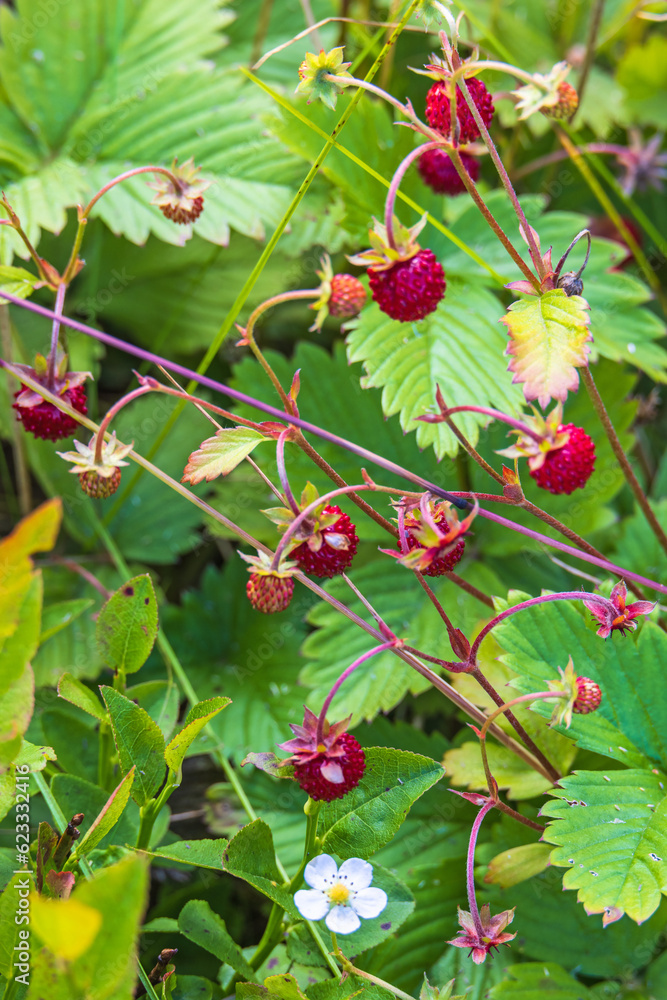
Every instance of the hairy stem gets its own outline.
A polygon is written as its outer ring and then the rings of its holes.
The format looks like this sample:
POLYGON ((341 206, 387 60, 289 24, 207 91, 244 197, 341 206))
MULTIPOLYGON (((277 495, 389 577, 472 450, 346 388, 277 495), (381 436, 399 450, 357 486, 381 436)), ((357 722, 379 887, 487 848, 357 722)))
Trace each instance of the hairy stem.
POLYGON ((362 664, 375 655, 383 651, 399 644, 398 640, 392 639, 369 650, 356 659, 338 678, 331 689, 324 702, 318 718, 317 737, 318 744, 322 743, 324 735, 324 727, 326 719, 326 715, 330 705, 336 693, 347 678, 362 664))
POLYGON ((582 378, 594 407, 603 426, 615 455, 623 471, 625 478, 633 493, 647 521, 663 550, 667 554, 667 536, 657 519, 626 455, 596 385, 590 369, 587 365, 582 370, 582 378))

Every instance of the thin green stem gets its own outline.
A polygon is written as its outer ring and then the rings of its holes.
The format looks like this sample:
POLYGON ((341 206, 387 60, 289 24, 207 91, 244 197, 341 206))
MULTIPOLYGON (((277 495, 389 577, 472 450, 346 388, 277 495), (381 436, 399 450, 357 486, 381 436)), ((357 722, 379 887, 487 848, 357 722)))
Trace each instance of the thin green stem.
POLYGON ((576 115, 578 109, 581 105, 591 69, 594 61, 595 55, 597 38, 602 18, 604 8, 605 0, 595 0, 591 14, 591 20, 587 37, 585 54, 577 85, 578 101, 578 106, 570 117, 569 122, 571 123, 576 115))

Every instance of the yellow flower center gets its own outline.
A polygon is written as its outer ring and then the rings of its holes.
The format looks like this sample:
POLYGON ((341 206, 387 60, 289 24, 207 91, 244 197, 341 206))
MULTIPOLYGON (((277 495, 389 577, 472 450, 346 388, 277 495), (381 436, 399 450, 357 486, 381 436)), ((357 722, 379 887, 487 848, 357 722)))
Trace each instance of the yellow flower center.
POLYGON ((349 888, 340 882, 338 882, 329 889, 328 894, 329 899, 332 905, 345 905, 349 899, 350 893, 349 888))

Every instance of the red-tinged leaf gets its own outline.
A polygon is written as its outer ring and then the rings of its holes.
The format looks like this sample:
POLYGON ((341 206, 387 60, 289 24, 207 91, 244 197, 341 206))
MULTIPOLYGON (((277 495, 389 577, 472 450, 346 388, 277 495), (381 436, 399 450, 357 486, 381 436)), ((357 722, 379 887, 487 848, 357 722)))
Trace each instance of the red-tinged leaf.
POLYGON ((75 884, 75 875, 71 872, 57 872, 52 870, 47 873, 45 881, 49 891, 50 896, 57 899, 68 899, 75 884))
POLYGON ((562 289, 554 289, 537 298, 519 300, 511 304, 507 315, 500 320, 508 327, 510 342, 506 353, 512 356, 508 369, 514 373, 513 383, 522 383, 526 400, 537 399, 541 407, 545 408, 551 399, 565 401, 569 392, 578 389, 579 377, 576 369, 585 365, 589 351, 588 342, 593 339, 589 329, 588 303, 580 296, 566 296, 562 289))
POLYGON ((288 425, 275 421, 264 421, 259 424, 264 434, 277 439, 281 433, 288 429, 288 425))
POLYGON ((213 437, 206 439, 198 449, 190 455, 181 481, 196 484, 204 480, 208 482, 222 475, 227 475, 249 455, 259 443, 268 439, 265 435, 251 428, 243 427, 221 428, 213 437))

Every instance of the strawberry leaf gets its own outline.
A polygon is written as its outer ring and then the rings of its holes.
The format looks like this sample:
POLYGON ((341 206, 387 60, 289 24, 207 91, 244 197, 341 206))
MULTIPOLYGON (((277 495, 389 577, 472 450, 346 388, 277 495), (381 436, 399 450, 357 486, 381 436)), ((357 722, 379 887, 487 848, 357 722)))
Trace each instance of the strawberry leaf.
POLYGON ((542 838, 558 847, 551 854, 551 864, 569 868, 563 879, 564 889, 578 889, 578 899, 590 914, 604 913, 603 923, 614 922, 625 913, 638 923, 642 923, 658 908, 662 894, 667 894, 667 879, 664 860, 667 856, 667 802, 664 777, 652 770, 632 770, 605 773, 581 771, 561 780, 559 786, 551 791, 555 799, 542 808, 541 815, 553 818, 542 838))
POLYGON ((567 297, 562 289, 554 289, 537 298, 522 299, 509 305, 508 315, 500 319, 508 328, 510 340, 506 353, 512 356, 508 369, 514 373, 513 383, 521 383, 527 400, 537 399, 542 408, 547 407, 551 399, 565 401, 569 391, 577 391, 579 379, 576 369, 585 365, 589 349, 586 345, 592 339, 589 329, 588 303, 580 296, 567 297))
POLYGON ((260 442, 269 439, 259 432, 247 427, 220 428, 213 437, 205 440, 190 456, 181 481, 196 484, 204 480, 208 482, 222 475, 227 475, 249 455, 260 442))

